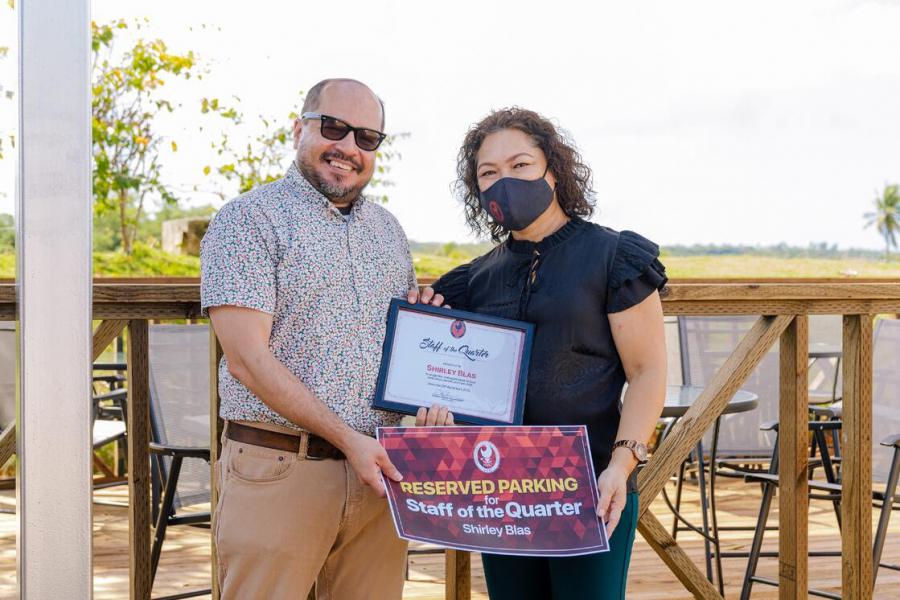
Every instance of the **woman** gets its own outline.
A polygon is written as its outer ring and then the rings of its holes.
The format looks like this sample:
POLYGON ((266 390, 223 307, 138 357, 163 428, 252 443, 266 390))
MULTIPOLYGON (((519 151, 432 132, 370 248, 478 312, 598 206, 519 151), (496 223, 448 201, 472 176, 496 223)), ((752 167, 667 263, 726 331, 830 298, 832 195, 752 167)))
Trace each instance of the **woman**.
POLYGON ((646 445, 663 407, 666 381, 666 358, 660 293, 667 279, 655 244, 631 231, 617 232, 584 220, 593 213, 591 174, 574 147, 549 120, 530 110, 511 108, 493 112, 468 131, 458 157, 457 190, 462 199, 468 224, 476 233, 489 233, 498 244, 492 251, 443 275, 432 287, 451 307, 531 322, 536 325, 523 422, 538 425, 586 424, 600 493, 599 515, 607 524, 612 551, 578 557, 542 558, 483 555, 484 569, 491 599, 624 598, 627 571, 637 521, 636 464, 646 458, 646 445), (619 401, 625 380, 629 383, 621 410, 619 401))

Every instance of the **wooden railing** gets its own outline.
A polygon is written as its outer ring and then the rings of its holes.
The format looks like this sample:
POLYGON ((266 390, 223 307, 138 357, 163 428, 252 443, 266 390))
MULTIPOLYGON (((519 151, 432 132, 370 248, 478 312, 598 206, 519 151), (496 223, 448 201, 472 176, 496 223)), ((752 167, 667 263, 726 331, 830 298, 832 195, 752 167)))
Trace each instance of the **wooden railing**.
MULTIPOLYGON (((874 314, 900 313, 900 280, 841 281, 833 280, 742 282, 678 281, 670 283, 662 302, 667 315, 761 315, 697 400, 666 438, 639 476, 640 504, 639 531, 687 589, 697 598, 720 598, 718 593, 648 508, 668 480, 776 341, 780 341, 780 458, 781 472, 779 558, 780 598, 791 599, 807 597, 807 364, 808 314, 843 315, 843 416, 842 587, 845 600, 872 597, 871 482, 872 378, 872 326, 874 314)), ((93 353, 95 358, 127 327, 128 331, 128 437, 131 598, 150 598, 150 546, 148 320, 200 318, 199 285, 195 280, 166 283, 94 283, 94 319, 102 321, 94 333, 93 353)), ((462 599, 470 597, 469 554, 447 551, 447 598, 462 599)), ((15 319, 15 292, 12 284, 0 285, 0 319, 15 319)), ((213 461, 218 454, 221 423, 217 417, 218 398, 214 384, 211 395, 211 446, 213 461)), ((0 438, 0 465, 9 456, 14 433, 7 429, 0 438)), ((212 336, 210 376, 214 382, 221 349, 212 336)), ((213 507, 217 499, 213 484, 213 507)))

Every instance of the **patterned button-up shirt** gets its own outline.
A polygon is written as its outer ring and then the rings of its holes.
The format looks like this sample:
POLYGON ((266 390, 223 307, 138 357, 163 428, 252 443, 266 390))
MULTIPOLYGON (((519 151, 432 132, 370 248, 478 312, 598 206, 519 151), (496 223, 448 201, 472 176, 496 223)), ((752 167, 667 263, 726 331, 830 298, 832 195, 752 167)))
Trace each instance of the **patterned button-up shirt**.
MULTIPOLYGON (((201 300, 204 313, 212 306, 230 305, 250 308, 274 315, 269 347, 275 357, 354 430, 371 435, 379 425, 395 425, 400 417, 371 409, 380 360, 390 299, 404 296, 416 283, 407 239, 396 218, 381 206, 363 198, 355 202, 347 219, 292 166, 284 178, 260 187, 228 202, 213 219, 201 245, 201 300)), ((275 423, 292 428, 297 426, 269 408, 229 373, 225 358, 219 366, 220 415, 225 419, 275 423)))

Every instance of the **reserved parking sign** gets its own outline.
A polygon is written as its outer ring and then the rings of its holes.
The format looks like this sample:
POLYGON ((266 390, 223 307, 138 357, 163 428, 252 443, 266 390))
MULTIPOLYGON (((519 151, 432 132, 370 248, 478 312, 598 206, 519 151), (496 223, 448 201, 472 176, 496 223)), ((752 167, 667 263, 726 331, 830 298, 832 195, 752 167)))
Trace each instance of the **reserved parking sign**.
POLYGON ((398 535, 405 539, 431 543, 455 549, 503 554, 541 556, 568 556, 609 551, 605 528, 596 514, 598 495, 590 454, 586 428, 582 426, 468 426, 464 427, 417 427, 379 428, 377 437, 404 478, 401 482, 386 480, 389 501, 398 535))

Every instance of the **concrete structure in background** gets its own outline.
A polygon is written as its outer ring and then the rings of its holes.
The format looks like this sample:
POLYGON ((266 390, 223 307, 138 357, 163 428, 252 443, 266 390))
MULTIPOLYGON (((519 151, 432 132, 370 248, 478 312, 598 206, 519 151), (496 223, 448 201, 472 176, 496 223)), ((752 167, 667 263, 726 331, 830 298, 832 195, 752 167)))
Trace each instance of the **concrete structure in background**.
POLYGON ((200 256, 200 243, 208 228, 210 221, 209 217, 187 217, 178 219, 169 220, 162 223, 162 249, 166 252, 174 254, 184 254, 194 256, 200 256))

